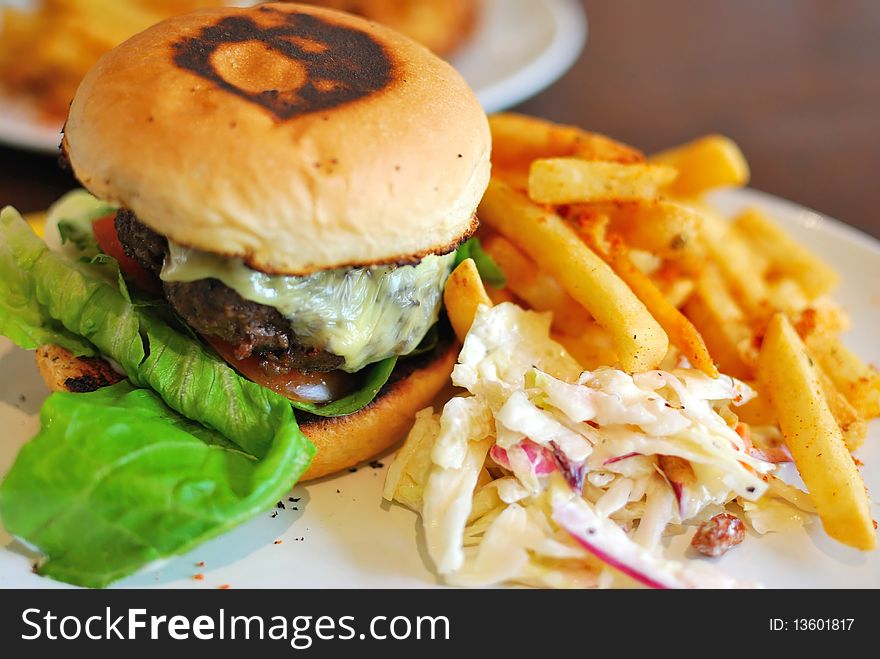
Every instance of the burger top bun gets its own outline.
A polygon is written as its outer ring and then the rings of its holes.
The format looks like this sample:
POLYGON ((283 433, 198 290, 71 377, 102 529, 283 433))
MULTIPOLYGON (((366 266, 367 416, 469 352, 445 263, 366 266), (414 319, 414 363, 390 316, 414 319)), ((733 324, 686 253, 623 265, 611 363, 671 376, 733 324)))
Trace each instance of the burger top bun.
POLYGON ((347 14, 286 2, 245 8, 212 8, 167 20, 128 40, 104 56, 84 78, 71 105, 62 146, 78 179, 96 196, 132 210, 142 222, 178 244, 245 260, 250 267, 272 274, 302 275, 325 269, 410 262, 430 253, 447 253, 475 229, 474 211, 489 181, 491 139, 486 116, 472 91, 452 67, 409 39, 379 25, 347 14))

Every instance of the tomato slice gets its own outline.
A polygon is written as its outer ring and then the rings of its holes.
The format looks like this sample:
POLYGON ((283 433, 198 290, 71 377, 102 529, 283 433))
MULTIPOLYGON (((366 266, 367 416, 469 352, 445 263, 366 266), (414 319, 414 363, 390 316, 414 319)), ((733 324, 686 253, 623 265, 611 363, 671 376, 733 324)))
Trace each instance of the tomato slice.
POLYGON ((235 357, 235 347, 230 344, 215 337, 202 336, 220 355, 225 360, 245 377, 258 384, 295 401, 323 404, 342 398, 357 389, 357 377, 339 370, 321 373, 306 373, 294 370, 287 373, 274 375, 266 373, 261 367, 257 357, 253 356, 240 360, 235 357))
POLYGON ((96 220, 92 224, 96 241, 103 252, 117 260, 123 273, 136 283, 140 288, 153 293, 162 294, 162 288, 157 278, 147 271, 136 261, 126 255, 117 234, 115 227, 115 213, 96 220))

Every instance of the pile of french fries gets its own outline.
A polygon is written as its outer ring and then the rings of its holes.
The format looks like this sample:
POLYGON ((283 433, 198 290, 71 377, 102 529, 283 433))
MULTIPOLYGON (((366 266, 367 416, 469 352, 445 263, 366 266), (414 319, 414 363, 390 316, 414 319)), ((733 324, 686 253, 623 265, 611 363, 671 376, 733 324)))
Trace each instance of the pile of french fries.
POLYGON ((588 369, 611 364, 633 373, 685 362, 715 378, 720 371, 748 382, 760 395, 738 411, 740 423, 777 427, 813 499, 827 533, 842 543, 864 550, 875 548, 876 535, 865 487, 852 452, 864 442, 868 420, 880 415, 880 375, 843 345, 839 337, 850 321, 828 295, 839 282, 835 271, 791 238, 760 210, 750 209, 728 222, 702 200, 714 188, 747 184, 749 168, 739 148, 729 139, 714 134, 650 157, 602 135, 511 113, 490 117, 493 139, 493 177, 479 209, 481 244, 505 274, 507 284, 500 289, 482 285, 472 261, 463 262, 449 280, 445 298, 457 336, 464 337, 478 305, 511 301, 535 310, 552 312, 554 336, 588 369))
POLYGON ((0 83, 6 95, 27 97, 35 101, 48 119, 63 119, 81 79, 102 54, 133 35, 166 18, 199 8, 226 4, 221 0, 35 0, 28 9, 9 7, 0 9, 0 83))

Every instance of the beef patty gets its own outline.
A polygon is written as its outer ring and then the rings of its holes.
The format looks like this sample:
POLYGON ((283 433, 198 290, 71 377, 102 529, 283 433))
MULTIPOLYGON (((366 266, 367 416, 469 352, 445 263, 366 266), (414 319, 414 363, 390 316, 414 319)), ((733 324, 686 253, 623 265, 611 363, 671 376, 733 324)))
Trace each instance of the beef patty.
MULTIPOLYGON (((235 291, 218 280, 211 278, 189 282, 163 282, 166 299, 187 324, 203 335, 216 337, 233 345, 237 359, 244 359, 254 355, 258 357, 262 368, 269 374, 278 374, 296 370, 311 372, 323 372, 338 369, 345 360, 338 355, 300 345, 296 340, 289 322, 275 308, 246 300, 235 291)), ((138 262, 145 269, 158 277, 168 251, 167 240, 140 222, 131 211, 120 209, 116 215, 115 226, 121 244, 126 255, 138 262)))

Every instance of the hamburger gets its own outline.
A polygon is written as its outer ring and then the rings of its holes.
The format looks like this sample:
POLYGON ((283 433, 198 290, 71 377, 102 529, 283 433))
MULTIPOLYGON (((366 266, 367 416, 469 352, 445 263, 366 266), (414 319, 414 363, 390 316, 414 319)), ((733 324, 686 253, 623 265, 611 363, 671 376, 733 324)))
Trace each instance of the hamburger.
POLYGON ((86 190, 70 192, 47 212, 44 242, 13 207, 0 209, 0 333, 36 354, 41 373, 53 390, 40 411, 40 430, 21 450, 0 484, 0 516, 6 531, 42 554, 37 573, 82 586, 101 586, 184 552, 275 506, 299 478, 318 478, 371 457, 402 437, 414 417, 446 384, 457 353, 441 309, 442 289, 462 243, 476 230, 475 209, 488 181, 490 139, 487 118, 459 74, 423 47, 381 26, 335 11, 286 3, 199 11, 157 24, 104 56, 83 80, 71 105, 62 145, 63 157, 86 190))
MULTIPOLYGON (((106 54, 83 80, 70 107, 62 144, 63 158, 89 193, 118 209, 100 247, 118 259, 126 277, 156 291, 183 322, 245 377, 292 398, 302 430, 319 449, 304 478, 317 478, 365 460, 391 445, 403 435, 417 410, 430 403, 446 382, 455 359, 454 344, 439 320, 443 285, 452 267, 455 251, 476 229, 475 210, 489 179, 490 136, 485 114, 461 76, 425 48, 380 25, 342 13, 309 6, 286 3, 204 10, 161 22, 106 54), (394 358, 398 360, 374 399, 361 395, 365 379, 394 358), (352 396, 363 406, 332 417, 319 411, 352 396)), ((42 373, 53 369, 43 360, 42 373)))

